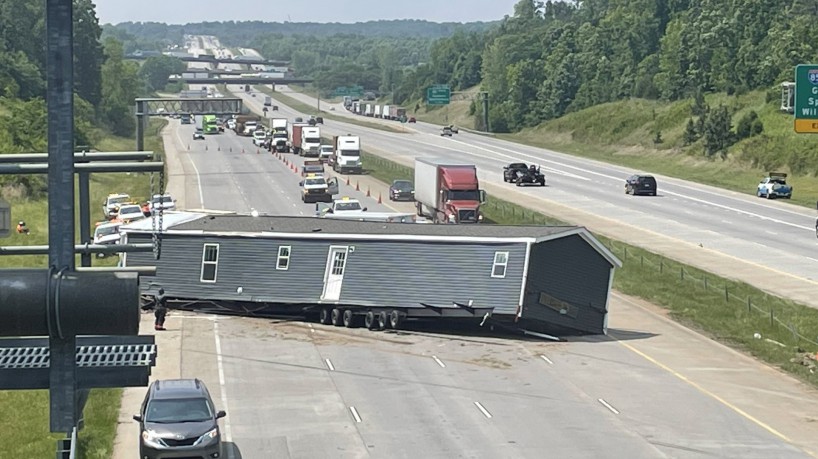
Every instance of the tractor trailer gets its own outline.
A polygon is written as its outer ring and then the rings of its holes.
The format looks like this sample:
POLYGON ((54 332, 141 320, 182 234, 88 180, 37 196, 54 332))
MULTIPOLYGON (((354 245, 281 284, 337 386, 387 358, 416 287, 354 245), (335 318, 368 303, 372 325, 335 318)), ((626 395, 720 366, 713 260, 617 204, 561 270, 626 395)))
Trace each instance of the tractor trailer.
POLYGON ((435 223, 477 223, 482 220, 482 216, 480 207, 486 200, 485 191, 480 190, 476 166, 472 164, 439 158, 416 158, 414 172, 415 196, 418 215, 430 218, 435 223))

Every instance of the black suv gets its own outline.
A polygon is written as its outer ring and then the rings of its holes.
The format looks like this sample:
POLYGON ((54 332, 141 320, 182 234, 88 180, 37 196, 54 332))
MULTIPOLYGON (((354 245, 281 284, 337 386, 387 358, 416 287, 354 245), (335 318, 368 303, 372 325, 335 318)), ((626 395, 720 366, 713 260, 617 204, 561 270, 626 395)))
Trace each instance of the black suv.
POLYGON ((657 183, 655 177, 648 175, 633 175, 627 179, 625 185, 625 193, 634 195, 646 195, 657 196, 657 183))
POLYGON ((141 407, 140 413, 132 417, 140 423, 140 459, 187 458, 215 459, 222 457, 222 445, 218 419, 226 416, 225 411, 216 411, 208 390, 203 382, 198 379, 157 380, 151 384, 141 407))

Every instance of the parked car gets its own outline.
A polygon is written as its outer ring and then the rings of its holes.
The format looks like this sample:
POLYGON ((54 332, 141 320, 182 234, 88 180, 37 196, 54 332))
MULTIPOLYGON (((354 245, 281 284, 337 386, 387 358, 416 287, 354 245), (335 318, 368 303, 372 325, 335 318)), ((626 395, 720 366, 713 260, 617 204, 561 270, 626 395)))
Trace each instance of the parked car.
POLYGON ((116 220, 120 222, 127 223, 145 218, 147 217, 144 214, 141 206, 137 204, 127 204, 121 206, 117 215, 116 220))
POLYGON ((128 194, 118 193, 109 194, 103 203, 103 213, 106 218, 112 218, 117 215, 121 206, 127 204, 133 204, 132 198, 128 194))
POLYGON ((318 115, 315 119, 317 124, 324 124, 324 122, 323 117, 319 116, 318 115))
POLYGON ((279 109, 277 105, 273 105, 272 108, 273 111, 278 111, 279 109))
POLYGON ((203 130, 199 129, 195 129, 197 130, 193 133, 193 140, 205 140, 205 138, 203 130))
POLYGON ((790 199, 792 195, 793 187, 786 182, 787 174, 778 172, 769 172, 767 177, 763 178, 760 182, 757 188, 757 196, 771 199, 779 197, 787 199, 790 199))
POLYGON ((655 177, 648 175, 637 175, 639 174, 630 176, 626 181, 625 186, 625 194, 639 195, 641 194, 655 196, 657 195, 657 183, 655 177))
POLYGON ((303 121, 303 117, 295 117, 294 122, 297 123, 302 123, 303 121))
POLYGON ((446 126, 451 130, 452 133, 457 134, 459 133, 459 129, 457 126, 453 125, 448 125, 450 126, 446 126))
POLYGON ((503 182, 509 182, 513 183, 516 181, 518 173, 520 173, 528 170, 528 165, 525 163, 512 163, 503 167, 503 182))
POLYGON ((452 132, 451 128, 447 126, 448 127, 443 127, 441 131, 441 136, 447 136, 451 137, 452 136, 452 132))
POLYGON ((210 394, 204 383, 198 379, 155 380, 150 386, 138 414, 132 418, 140 424, 139 458, 147 459, 192 457, 213 458, 223 457, 223 448, 218 420, 226 416, 226 412, 216 410, 210 394))
POLYGON ((149 205, 150 212, 152 213, 157 210, 161 209, 163 212, 168 211, 176 211, 176 201, 171 195, 167 193, 163 195, 154 194, 149 205))
POLYGON ((414 201, 414 184, 408 180, 394 180, 391 185, 389 191, 389 199, 393 201, 399 201, 403 200, 414 201))

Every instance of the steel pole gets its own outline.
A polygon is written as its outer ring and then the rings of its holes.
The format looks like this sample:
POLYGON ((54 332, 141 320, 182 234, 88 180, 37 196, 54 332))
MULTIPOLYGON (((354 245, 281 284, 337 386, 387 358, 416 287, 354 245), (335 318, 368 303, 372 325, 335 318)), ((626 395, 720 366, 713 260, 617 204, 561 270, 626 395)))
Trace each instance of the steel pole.
MULTIPOLYGON (((83 244, 91 244, 90 225, 90 177, 88 172, 79 172, 79 196, 80 218, 80 242, 83 244)), ((81 256, 81 267, 90 267, 92 263, 91 253, 83 252, 81 256)))
MULTIPOLYGON (((111 161, 146 161, 152 159, 153 152, 79 152, 74 154, 74 162, 111 161)), ((27 163, 48 163, 48 153, 26 153, 24 154, 4 154, 0 155, 0 164, 27 163)))
POLYGON ((146 103, 141 100, 137 100, 135 110, 136 108, 136 147, 137 151, 144 151, 144 131, 145 129, 144 118, 146 115, 146 103))
MULTIPOLYGON (((58 272, 64 270, 73 271, 75 267, 74 244, 75 233, 73 156, 74 152, 73 89, 73 0, 46 0, 46 62, 48 134, 48 172, 49 268, 58 272)), ((50 432, 71 432, 76 425, 77 415, 76 378, 76 336, 72 334, 60 335, 49 326, 50 363, 49 378, 50 410, 50 432)), ((56 289, 56 282, 49 282, 46 293, 52 305, 56 289)), ((49 325, 60 318, 51 311, 46 311, 49 325)))

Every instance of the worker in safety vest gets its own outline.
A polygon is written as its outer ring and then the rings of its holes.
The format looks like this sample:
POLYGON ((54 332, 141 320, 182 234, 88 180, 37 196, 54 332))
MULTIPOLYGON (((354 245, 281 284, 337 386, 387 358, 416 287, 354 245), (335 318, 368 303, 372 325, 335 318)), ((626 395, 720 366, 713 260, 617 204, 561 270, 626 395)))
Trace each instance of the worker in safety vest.
POLYGON ((28 235, 30 234, 30 230, 29 229, 24 221, 19 221, 17 226, 16 229, 18 234, 24 234, 28 235))
POLYGON ((167 312, 167 301, 164 289, 160 288, 158 292, 158 296, 156 297, 155 320, 155 330, 160 331, 166 330, 164 327, 165 319, 167 312))

